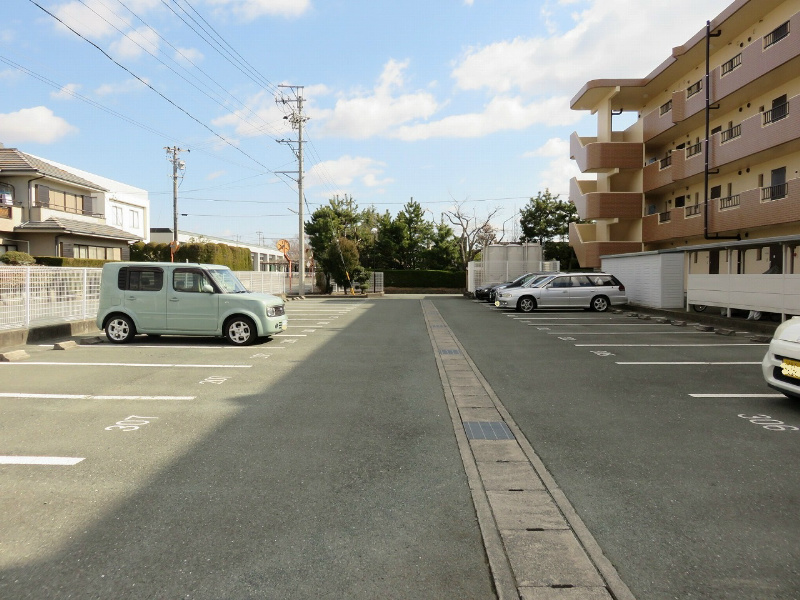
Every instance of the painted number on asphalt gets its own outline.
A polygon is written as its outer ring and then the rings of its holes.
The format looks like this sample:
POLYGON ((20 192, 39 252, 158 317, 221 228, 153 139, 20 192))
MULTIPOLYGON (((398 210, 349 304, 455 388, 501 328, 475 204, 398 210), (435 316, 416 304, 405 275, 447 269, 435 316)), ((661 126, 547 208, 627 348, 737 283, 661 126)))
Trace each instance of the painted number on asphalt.
POLYGON ((159 417, 147 417, 132 415, 120 421, 116 422, 117 423, 104 429, 109 431, 118 430, 125 432, 138 430, 142 426, 150 423, 150 420, 156 419, 159 417))
POLYGON ((786 424, 780 420, 774 419, 770 416, 766 415, 755 415, 751 416, 744 414, 738 414, 740 418, 746 419, 755 424, 761 426, 765 429, 772 431, 798 431, 800 428, 786 424))
POLYGON ((590 351, 594 354, 598 356, 604 357, 611 356, 615 356, 615 354, 606 351, 602 351, 598 350, 599 351, 590 351))
POLYGON ((204 380, 198 383, 202 384, 208 383, 220 385, 226 381, 230 377, 216 376, 209 376, 204 380))
POLYGON ((576 338, 572 337, 559 337, 560 340, 567 341, 575 341, 576 338))

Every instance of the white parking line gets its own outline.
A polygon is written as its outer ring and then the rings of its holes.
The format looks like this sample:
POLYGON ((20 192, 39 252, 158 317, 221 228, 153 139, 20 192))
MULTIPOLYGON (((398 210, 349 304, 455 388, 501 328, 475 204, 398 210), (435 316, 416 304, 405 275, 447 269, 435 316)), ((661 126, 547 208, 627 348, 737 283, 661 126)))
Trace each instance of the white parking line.
POLYGON ((697 331, 657 331, 643 332, 639 331, 635 332, 573 332, 566 332, 560 331, 558 332, 552 332, 548 335, 556 335, 560 336, 571 335, 587 336, 592 335, 637 335, 641 336, 648 335, 689 335, 702 333, 697 331))
MULTIPOLYGON (((552 326, 569 326, 598 327, 637 327, 658 326, 658 323, 558 323, 545 322, 541 323, 527 323, 528 325, 535 326, 547 325, 552 326)), ((664 324, 663 327, 671 327, 671 324, 664 324)))
POLYGON ((196 396, 143 396, 135 395, 131 396, 115 395, 100 395, 78 394, 46 394, 24 393, 0 393, 0 398, 33 399, 65 399, 69 400, 74 399, 111 400, 194 400, 196 396))
POLYGON ((730 343, 708 344, 624 344, 602 343, 598 343, 594 344, 575 344, 576 347, 712 347, 735 346, 767 346, 770 344, 764 343, 730 343))
POLYGON ((24 456, 0 456, 0 464, 7 465, 39 465, 62 466, 72 466, 86 459, 83 458, 69 457, 24 456))
POLYGON ((307 337, 307 335, 303 334, 276 334, 272 337, 307 337))
MULTIPOLYGON (((506 316, 513 319, 518 320, 529 320, 534 321, 538 320, 542 321, 563 320, 595 320, 600 317, 583 316, 569 317, 540 317, 518 316, 511 314, 507 314, 506 316)), ((606 320, 611 320, 613 317, 607 317, 606 320)))
POLYGON ((15 366, 107 366, 130 367, 169 368, 251 368, 253 365, 229 365, 207 364, 193 364, 141 363, 83 363, 61 362, 0 362, 0 367, 15 366))
POLYGON ((690 397, 699 398, 784 398, 784 394, 773 394, 765 393, 763 394, 689 394, 690 397))
POLYGON ((753 362, 736 361, 724 362, 682 361, 663 362, 643 361, 633 361, 627 362, 617 361, 616 364, 621 365, 666 365, 664 366, 673 365, 712 365, 716 366, 721 365, 761 365, 761 361, 753 362))

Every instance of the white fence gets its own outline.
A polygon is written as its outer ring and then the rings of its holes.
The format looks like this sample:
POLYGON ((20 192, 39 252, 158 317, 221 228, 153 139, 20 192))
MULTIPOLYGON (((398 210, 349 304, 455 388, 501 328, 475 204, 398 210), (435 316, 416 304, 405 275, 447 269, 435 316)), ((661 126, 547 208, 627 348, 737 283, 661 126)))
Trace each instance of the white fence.
POLYGON ((500 283, 512 280, 526 273, 535 272, 555 272, 560 270, 560 261, 548 261, 530 260, 528 261, 495 261, 491 263, 484 263, 480 261, 475 261, 468 263, 467 284, 468 291, 474 292, 476 288, 489 283, 500 283))
POLYGON ((32 325, 41 325, 88 319, 94 319, 98 308, 101 269, 92 268, 30 267, 1 267, 0 272, 0 329, 13 329, 26 328, 32 325))
MULTIPOLYGON (((0 271, 0 330, 18 329, 83 320, 92 320, 96 317, 99 301, 101 268, 41 267, 23 267, 1 266, 0 271)), ((298 293, 299 279, 295 272, 290 280, 288 272, 264 272, 240 271, 235 273, 249 291, 262 293, 281 294, 298 293)), ((374 273, 368 291, 383 291, 383 273, 374 273)), ((314 277, 308 273, 305 278, 305 293, 313 292, 314 277)))

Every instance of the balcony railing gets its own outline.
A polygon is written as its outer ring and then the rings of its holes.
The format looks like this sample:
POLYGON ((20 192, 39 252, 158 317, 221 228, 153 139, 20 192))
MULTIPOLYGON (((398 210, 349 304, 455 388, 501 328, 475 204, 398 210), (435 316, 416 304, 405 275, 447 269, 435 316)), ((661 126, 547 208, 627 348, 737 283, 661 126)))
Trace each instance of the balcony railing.
POLYGON ((671 211, 667 211, 659 213, 659 223, 663 223, 670 222, 671 218, 671 211))
POLYGON ((692 145, 687 148, 686 153, 687 158, 694 156, 702 152, 703 144, 704 143, 700 142, 699 143, 692 145))
POLYGON ((727 130, 721 132, 721 143, 724 143, 730 140, 741 136, 741 130, 742 132, 741 123, 727 130))
POLYGON ((721 69, 721 77, 729 73, 742 64, 742 54, 740 53, 725 63, 722 64, 721 69))
POLYGON ((696 204, 698 205, 686 206, 685 209, 685 217, 695 216, 700 214, 701 206, 702 205, 696 204))
POLYGON ((789 114, 789 102, 777 106, 763 113, 763 126, 786 118, 789 114))
POLYGON ((670 99, 669 101, 662 105, 661 104, 660 111, 660 115, 662 116, 672 110, 673 101, 670 99))
POLYGON ((698 93, 702 90, 702 80, 698 80, 696 83, 688 87, 686 91, 687 93, 687 99, 693 96, 698 93))
POLYGON ((765 187, 761 189, 761 198, 762 202, 778 200, 784 198, 788 195, 788 183, 774 185, 776 186, 765 187))
POLYGON ((719 210, 733 208, 740 205, 740 195, 737 194, 719 199, 719 210))
POLYGON ((673 156, 669 155, 659 161, 659 166, 660 170, 662 170, 667 168, 671 166, 672 162, 672 157, 673 156))
POLYGON ((766 49, 789 35, 789 21, 787 21, 779 26, 770 33, 764 37, 764 49, 766 49))

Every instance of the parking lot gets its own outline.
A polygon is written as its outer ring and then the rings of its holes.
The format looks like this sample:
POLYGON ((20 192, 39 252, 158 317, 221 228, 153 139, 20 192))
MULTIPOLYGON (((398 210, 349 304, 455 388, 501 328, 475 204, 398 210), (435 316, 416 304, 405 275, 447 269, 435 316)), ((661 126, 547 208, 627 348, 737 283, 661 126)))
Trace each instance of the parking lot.
POLYGON ((49 344, 25 346, 30 358, 0 365, 2 514, 18 516, 1 523, 0 596, 12 598, 66 597, 329 598, 486 598, 494 596, 481 536, 444 399, 421 302, 430 302, 509 417, 510 425, 520 430, 636 598, 795 598, 800 557, 800 528, 794 515, 800 502, 800 405, 765 387, 759 366, 767 345, 742 331, 724 335, 682 326, 630 312, 543 311, 521 314, 459 297, 407 297, 361 300, 312 299, 288 303, 289 330, 257 345, 238 349, 213 338, 138 337, 131 345, 87 344, 61 352, 49 344))

